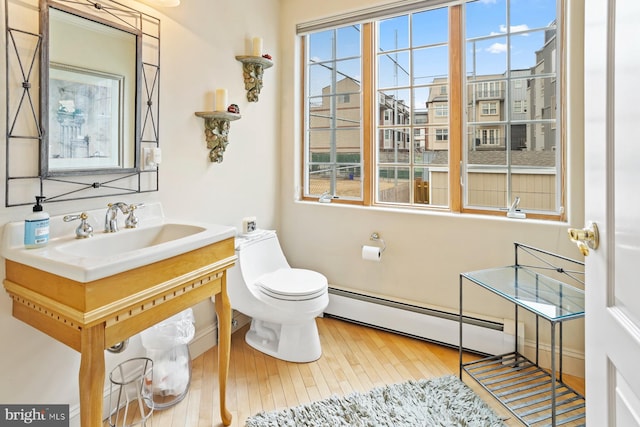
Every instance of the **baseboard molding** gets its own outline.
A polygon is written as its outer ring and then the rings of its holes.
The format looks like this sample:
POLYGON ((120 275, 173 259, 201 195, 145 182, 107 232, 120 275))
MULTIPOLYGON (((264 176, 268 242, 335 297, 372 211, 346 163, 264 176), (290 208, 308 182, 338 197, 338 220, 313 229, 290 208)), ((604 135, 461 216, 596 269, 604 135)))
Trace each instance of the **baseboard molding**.
MULTIPOLYGON (((448 308, 428 306, 406 300, 344 288, 331 286, 329 307, 324 311, 327 315, 373 327, 457 348, 459 340, 459 314, 448 308)), ((465 348, 487 354, 498 354, 513 351, 515 343, 514 337, 515 325, 513 319, 498 319, 464 312, 465 321, 463 341, 465 348)), ((579 377, 584 377, 584 352, 565 347, 563 351, 563 373, 579 377)), ((524 332, 523 322, 519 322, 519 346, 526 357, 535 361, 536 346, 535 341, 522 336, 524 332)), ((550 368, 551 352, 549 344, 540 343, 538 363, 545 368, 550 368)))
MULTIPOLYGON (((570 348, 564 348, 563 351, 563 364, 562 362, 563 373, 577 377, 584 378, 585 372, 585 358, 584 353, 570 348)), ((541 343, 539 346, 539 365, 545 368, 549 369, 551 364, 551 347, 547 344, 541 343)), ((535 355, 536 345, 534 340, 525 340, 523 355, 530 360, 535 361, 535 355)), ((556 348, 556 368, 559 369, 559 355, 556 348)))

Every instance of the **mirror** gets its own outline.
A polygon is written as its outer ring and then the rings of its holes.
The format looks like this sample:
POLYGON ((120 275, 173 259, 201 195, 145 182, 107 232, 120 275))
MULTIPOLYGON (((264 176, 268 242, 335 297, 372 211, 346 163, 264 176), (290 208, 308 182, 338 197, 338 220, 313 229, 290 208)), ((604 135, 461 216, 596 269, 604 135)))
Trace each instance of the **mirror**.
POLYGON ((34 196, 45 197, 44 203, 159 191, 159 165, 149 156, 159 145, 160 19, 114 0, 5 0, 6 80, 6 145, 5 206, 33 205, 34 196))
POLYGON ((135 171, 139 166, 139 139, 136 131, 139 120, 136 102, 139 98, 137 81, 140 68, 140 34, 136 29, 117 26, 111 22, 105 22, 96 17, 87 18, 49 5, 46 11, 48 15, 48 64, 43 60, 43 92, 47 95, 42 100, 44 130, 42 175, 49 176, 72 174, 122 172, 128 170, 135 171))

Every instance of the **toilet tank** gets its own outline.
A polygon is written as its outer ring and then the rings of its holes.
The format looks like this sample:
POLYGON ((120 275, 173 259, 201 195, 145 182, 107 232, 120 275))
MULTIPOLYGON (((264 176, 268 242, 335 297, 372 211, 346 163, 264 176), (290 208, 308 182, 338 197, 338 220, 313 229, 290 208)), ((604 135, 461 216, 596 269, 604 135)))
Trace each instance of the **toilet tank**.
POLYGON ((275 231, 265 230, 258 230, 256 235, 252 235, 248 237, 240 236, 236 238, 236 248, 238 259, 238 266, 240 269, 244 280, 247 285, 253 284, 257 278, 264 274, 272 272, 280 268, 290 268, 281 248, 275 231))

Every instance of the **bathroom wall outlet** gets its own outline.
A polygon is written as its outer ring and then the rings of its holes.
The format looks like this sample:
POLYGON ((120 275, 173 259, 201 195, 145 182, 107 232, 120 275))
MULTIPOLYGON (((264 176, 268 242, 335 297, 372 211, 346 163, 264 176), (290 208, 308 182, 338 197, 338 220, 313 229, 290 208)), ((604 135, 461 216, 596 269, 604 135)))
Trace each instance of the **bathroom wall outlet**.
POLYGON ((247 217, 243 219, 243 234, 248 234, 253 232, 256 231, 257 227, 256 217, 247 217))

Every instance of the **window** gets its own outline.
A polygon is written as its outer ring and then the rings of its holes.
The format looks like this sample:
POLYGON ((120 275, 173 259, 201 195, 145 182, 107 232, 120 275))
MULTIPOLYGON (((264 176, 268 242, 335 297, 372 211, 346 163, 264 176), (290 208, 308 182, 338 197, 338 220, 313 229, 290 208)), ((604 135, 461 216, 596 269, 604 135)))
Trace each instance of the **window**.
POLYGON ((448 129, 444 128, 446 129, 436 129, 436 140, 439 141, 448 141, 448 129))
POLYGON ((400 11, 371 9, 355 20, 362 23, 327 29, 319 27, 303 31, 305 43, 305 137, 304 198, 315 199, 328 190, 338 201, 368 205, 445 208, 457 212, 491 213, 502 214, 516 196, 521 198, 520 208, 540 218, 557 218, 561 216, 564 193, 561 162, 563 140, 560 109, 562 95, 561 44, 556 0, 525 2, 513 0, 439 2, 435 8, 427 0, 399 6, 400 11), (428 187, 428 198, 420 193, 428 187))
POLYGON ((557 86, 558 74, 556 57, 559 47, 557 5, 555 0, 543 0, 535 2, 525 2, 513 0, 497 0, 493 2, 466 2, 465 19, 466 109, 465 134, 470 136, 463 151, 463 204, 464 208, 482 210, 503 209, 519 196, 521 201, 519 207, 525 210, 553 215, 560 215, 563 195, 560 155, 561 150, 554 149, 561 141, 558 108, 561 92, 557 86), (473 92, 480 92, 479 96, 473 96, 473 92))
POLYGON ((494 146, 499 144, 499 129, 483 129, 480 134, 481 138, 480 137, 481 145, 485 146, 490 145, 494 146))
POLYGON ((435 116, 438 117, 448 117, 448 105, 446 104, 435 104, 434 106, 435 112, 435 116))
POLYGON ((513 112, 515 113, 519 113, 523 112, 523 101, 521 100, 515 100, 514 103, 513 112))
POLYGON ((360 99, 361 95, 361 30, 359 24, 347 27, 319 32, 309 38, 309 55, 307 59, 306 111, 307 115, 305 158, 306 167, 305 186, 308 194, 322 194, 327 192, 336 197, 358 200, 362 198, 362 187, 360 183, 363 147, 362 140, 361 101, 353 102, 353 98, 360 99))
POLYGON ((497 109, 497 103, 495 102, 483 102, 485 103, 481 103, 482 111, 481 115, 497 115, 498 110, 497 109))

